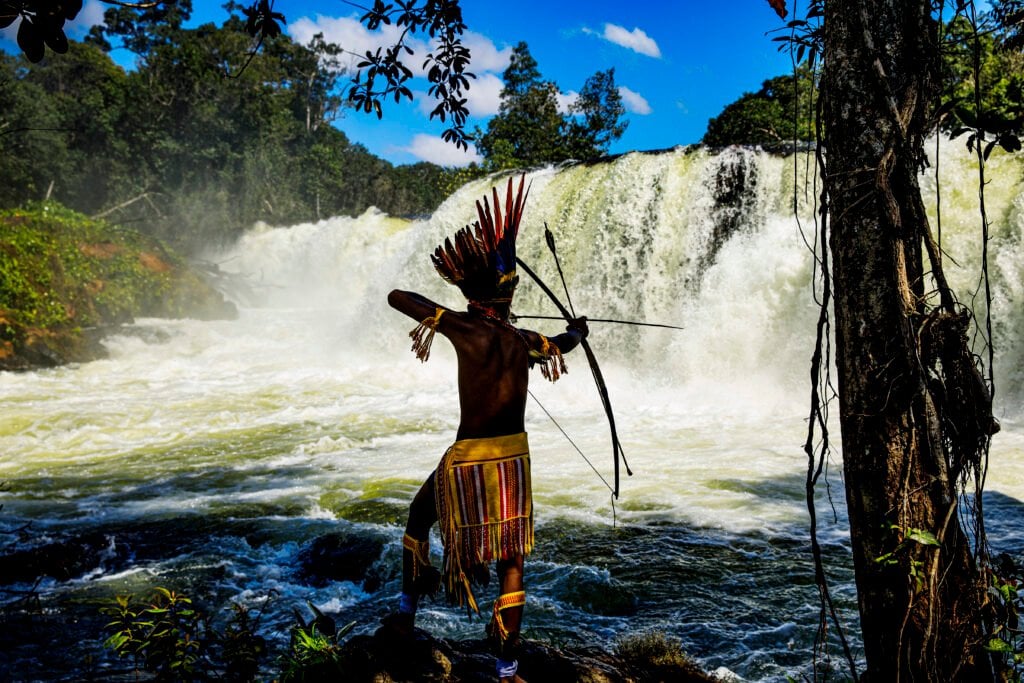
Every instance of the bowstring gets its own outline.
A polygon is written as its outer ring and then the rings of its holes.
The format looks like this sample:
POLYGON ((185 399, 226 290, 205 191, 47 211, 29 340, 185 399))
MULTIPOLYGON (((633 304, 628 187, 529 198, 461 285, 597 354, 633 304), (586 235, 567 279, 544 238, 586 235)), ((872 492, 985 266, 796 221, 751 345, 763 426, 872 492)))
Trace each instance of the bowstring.
POLYGON ((577 452, 591 468, 593 471, 610 492, 614 493, 614 490, 600 472, 578 446, 546 408, 539 401, 532 391, 528 390, 530 396, 569 442, 577 452))
POLYGON ((528 393, 530 396, 569 442, 577 452, 591 468, 600 480, 610 492, 610 500, 613 516, 613 527, 617 527, 617 512, 615 502, 615 494, 614 490, 604 477, 561 426, 558 422, 536 397, 528 388, 528 393))

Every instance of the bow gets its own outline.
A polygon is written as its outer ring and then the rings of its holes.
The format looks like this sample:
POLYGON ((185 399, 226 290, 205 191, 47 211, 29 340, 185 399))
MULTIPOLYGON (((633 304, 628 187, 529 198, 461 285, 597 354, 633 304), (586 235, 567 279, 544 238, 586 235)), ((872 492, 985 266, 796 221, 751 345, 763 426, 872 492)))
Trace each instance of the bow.
MULTIPOLYGON (((605 412, 609 422, 613 452, 614 474, 614 487, 612 491, 615 500, 619 495, 620 467, 620 459, 623 464, 628 475, 632 477, 632 473, 626 461, 623 450, 618 438, 616 425, 606 385, 597 360, 587 340, 583 338, 580 343, 585 352, 605 412)), ((524 261, 517 256, 516 261, 535 282, 556 306, 566 321, 572 323, 576 316, 566 308, 554 293, 524 261)), ((562 271, 554 245, 553 236, 545 224, 547 243, 555 259, 560 275, 562 271)), ((571 305, 571 300, 566 286, 566 295, 571 305)), ((562 281, 565 287, 564 275, 562 281)))

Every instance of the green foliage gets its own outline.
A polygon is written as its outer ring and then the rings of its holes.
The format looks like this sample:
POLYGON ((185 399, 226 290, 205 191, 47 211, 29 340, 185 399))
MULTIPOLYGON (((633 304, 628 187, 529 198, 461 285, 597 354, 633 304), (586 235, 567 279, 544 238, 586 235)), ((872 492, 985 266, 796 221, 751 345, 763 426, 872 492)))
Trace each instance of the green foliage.
MULTIPOLYGON (((958 3, 948 8, 954 14, 943 26, 941 50, 943 91, 941 103, 936 112, 936 124, 953 138, 964 135, 969 149, 977 149, 987 157, 997 144, 1010 153, 1021 150, 1020 134, 1024 133, 1024 34, 1024 2, 1020 0, 994 0, 988 13, 978 16, 971 3, 958 3)), ((806 21, 795 19, 787 24, 784 34, 773 39, 781 44, 780 49, 791 49, 799 66, 795 80, 789 76, 769 79, 757 93, 746 93, 710 121, 703 143, 714 146, 733 144, 776 144, 787 140, 814 140, 814 113, 817 94, 811 79, 812 67, 822 50, 822 3, 816 0, 809 5, 806 21)))
POLYGON ((697 669, 695 664, 682 648, 681 641, 660 631, 647 631, 624 636, 617 643, 615 649, 618 656, 627 661, 644 667, 686 669, 697 669))
POLYGON ((441 179, 440 191, 445 196, 449 196, 465 184, 488 175, 489 171, 482 166, 472 162, 470 165, 460 168, 449 169, 441 179))
POLYGON ((115 597, 112 605, 102 607, 100 611, 113 619, 106 625, 112 632, 103 644, 122 658, 131 657, 136 667, 154 674, 157 681, 190 681, 205 678, 200 672, 210 646, 209 626, 204 616, 193 608, 191 599, 168 589, 157 587, 147 605, 136 605, 129 594, 115 597))
POLYGON ((972 18, 957 16, 945 26, 944 47, 942 54, 944 84, 941 127, 954 138, 966 133, 969 150, 977 145, 987 158, 996 144, 1013 153, 1021 149, 1019 136, 1024 130, 1024 53, 1004 46, 1014 42, 1015 29, 999 22, 1011 20, 1001 15, 999 7, 975 28, 972 18))
POLYGON ((623 134, 627 123, 620 121, 625 111, 614 78, 614 69, 596 73, 588 79, 568 115, 563 115, 558 108, 558 86, 553 82, 543 80, 526 43, 521 41, 513 49, 509 65, 503 75, 504 85, 499 113, 488 122, 486 132, 478 130, 475 135, 477 148, 485 160, 485 168, 492 170, 519 168, 563 161, 570 159, 587 160, 606 154, 609 146, 623 134))
MULTIPOLYGON (((106 29, 97 28, 86 43, 71 42, 67 54, 30 64, 20 57, 0 56, 0 199, 0 207, 14 207, 48 197, 81 211, 135 226, 187 252, 230 241, 258 220, 281 225, 341 214, 359 214, 372 205, 395 216, 430 213, 440 202, 444 169, 428 164, 396 168, 351 142, 331 124, 344 110, 339 48, 316 35, 307 46, 298 44, 285 35, 265 35, 258 54, 253 52, 245 17, 232 13, 221 27, 209 23, 190 30, 182 28, 192 3, 185 1, 144 8, 112 7, 107 10, 106 29), (139 55, 138 68, 126 73, 103 51, 113 44, 123 45, 139 55)), ((275 22, 272 11, 261 26, 275 22)), ((242 6, 229 2, 232 12, 242 6)))
POLYGON ((1021 629, 1020 618, 1024 610, 1024 593, 1020 572, 1006 556, 998 572, 990 568, 988 572, 989 580, 988 590, 992 629, 985 647, 990 652, 1003 658, 1006 667, 1005 680, 1017 683, 1024 681, 1024 630, 1021 629))
MULTIPOLYGON (((191 598, 159 586, 146 603, 139 603, 130 595, 117 595, 102 605, 99 611, 111 619, 105 626, 108 633, 103 645, 122 658, 130 658, 136 672, 145 671, 153 674, 158 681, 194 681, 207 680, 254 681, 268 653, 266 638, 258 633, 264 612, 271 600, 266 600, 260 610, 254 611, 236 603, 231 603, 231 617, 221 628, 200 610, 194 608, 191 598)), ((343 680, 341 641, 352 631, 356 622, 351 622, 338 630, 332 618, 324 614, 311 603, 307 603, 314 616, 308 623, 297 613, 288 648, 278 659, 281 683, 321 680, 343 680)))
POLYGON ((576 100, 570 107, 570 113, 575 115, 567 121, 567 131, 568 143, 572 148, 570 156, 577 159, 592 159, 607 153, 611 143, 620 138, 626 130, 628 122, 621 120, 625 113, 621 95, 616 87, 613 68, 598 72, 587 79, 576 100))
POLYGON ((225 679, 231 681, 250 681, 255 679, 261 663, 268 651, 265 638, 256 633, 265 607, 271 602, 268 600, 264 602, 263 608, 254 615, 250 609, 238 603, 231 603, 232 617, 218 638, 221 645, 225 679))
POLYGON ((130 658, 136 671, 151 672, 158 681, 190 681, 219 679, 231 681, 253 681, 267 653, 266 639, 256 633, 268 601, 256 612, 237 603, 231 605, 232 615, 222 629, 218 630, 209 617, 193 607, 192 600, 186 596, 162 587, 156 587, 147 603, 137 603, 132 595, 117 595, 102 606, 99 611, 112 619, 105 625, 109 634, 103 645, 122 658, 130 658))
POLYGON ((192 273, 180 258, 157 241, 134 230, 89 219, 52 201, 0 212, 0 367, 29 346, 40 344, 66 359, 79 359, 82 329, 131 321, 135 316, 179 316, 224 317, 232 314, 234 309, 224 302, 223 297, 192 273))
POLYGON ((310 603, 309 605, 315 616, 309 623, 305 622, 300 615, 296 614, 297 623, 292 629, 289 651, 279 660, 280 670, 280 683, 298 683, 303 681, 344 680, 344 662, 343 651, 340 644, 342 640, 354 627, 357 622, 352 622, 337 630, 332 619, 324 615, 310 603))
POLYGON ((905 528, 891 523, 887 527, 887 531, 891 534, 895 546, 891 551, 874 558, 874 562, 887 566, 898 566, 905 562, 909 578, 913 581, 916 592, 922 590, 925 577, 924 568, 924 562, 916 556, 915 549, 922 547, 941 547, 940 543, 933 533, 924 529, 909 527, 905 528))
POLYGON ((764 81, 760 90, 755 93, 746 93, 729 105, 716 117, 710 120, 702 142, 711 146, 723 146, 735 144, 750 145, 771 145, 794 141, 814 140, 814 115, 817 92, 812 70, 806 63, 797 70, 796 75, 781 76, 764 81))

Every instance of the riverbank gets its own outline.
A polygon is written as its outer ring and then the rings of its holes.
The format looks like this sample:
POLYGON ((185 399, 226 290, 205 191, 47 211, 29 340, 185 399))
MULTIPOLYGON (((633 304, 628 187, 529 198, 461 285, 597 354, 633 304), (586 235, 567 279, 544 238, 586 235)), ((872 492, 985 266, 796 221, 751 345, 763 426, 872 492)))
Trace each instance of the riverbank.
POLYGON ((50 201, 20 209, 0 211, 0 370, 26 370, 97 359, 105 354, 100 342, 105 335, 141 317, 216 319, 235 318, 237 309, 187 265, 186 260, 157 241, 131 229, 91 219, 50 201))

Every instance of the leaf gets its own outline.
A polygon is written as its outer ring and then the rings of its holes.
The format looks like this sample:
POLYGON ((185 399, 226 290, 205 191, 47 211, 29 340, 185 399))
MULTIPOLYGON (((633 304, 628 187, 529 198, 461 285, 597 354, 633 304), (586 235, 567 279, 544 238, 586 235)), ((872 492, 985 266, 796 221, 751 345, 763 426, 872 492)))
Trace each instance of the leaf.
POLYGON ((63 17, 67 20, 73 20, 81 10, 83 5, 83 0, 65 0, 63 7, 63 17))
POLYGON ((785 0, 768 0, 768 4, 772 7, 780 18, 784 20, 787 15, 787 11, 785 3, 785 0))
POLYGON ((1007 134, 1000 137, 999 141, 1004 150, 1008 152, 1016 152, 1022 150, 1022 145, 1020 139, 1016 136, 1011 134, 1007 134))
POLYGON ((270 19, 263 21, 262 32, 264 36, 272 38, 281 35, 281 28, 277 21, 270 19))
POLYGON ((0 9, 0 29, 6 28, 12 24, 20 15, 14 8, 6 5, 3 5, 0 9))
POLYGON ((44 35, 44 41, 53 51, 59 54, 63 54, 67 53, 69 46, 67 38, 62 28, 57 28, 53 31, 44 35))
POLYGON ((355 628, 357 621, 352 621, 344 626, 338 631, 337 636, 338 639, 342 638, 355 628))
POLYGON ((993 638, 985 645, 985 649, 991 652, 1010 654, 1014 652, 1013 647, 1008 643, 998 638, 993 638))
POLYGON ((997 140, 992 140, 985 145, 983 153, 983 159, 987 161, 992 151, 997 143, 997 140))
POLYGON ((45 50, 42 36, 38 27, 27 17, 23 17, 17 36, 17 43, 31 63, 37 63, 42 60, 45 50))
POLYGON ((907 529, 906 538, 915 541, 919 544, 933 546, 939 546, 940 544, 935 535, 926 530, 914 528, 907 529))

